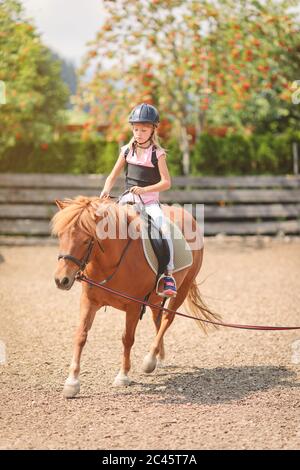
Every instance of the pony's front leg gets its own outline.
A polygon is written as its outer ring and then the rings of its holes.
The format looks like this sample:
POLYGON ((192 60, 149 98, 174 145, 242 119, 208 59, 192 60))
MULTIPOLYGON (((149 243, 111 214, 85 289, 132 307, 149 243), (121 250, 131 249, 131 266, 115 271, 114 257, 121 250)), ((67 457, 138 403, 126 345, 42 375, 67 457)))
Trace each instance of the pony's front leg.
MULTIPOLYGON (((151 308, 153 321, 156 329, 156 333, 158 334, 161 325, 161 321, 163 312, 162 311, 155 308, 151 308)), ((165 353, 164 343, 164 339, 162 337, 159 347, 159 351, 157 355, 157 366, 162 366, 164 365, 165 353)))
POLYGON ((124 348, 123 352, 122 365, 120 370, 113 383, 114 386, 126 386, 132 384, 128 376, 131 366, 130 355, 131 349, 134 343, 135 335, 135 331, 139 320, 140 310, 140 306, 129 306, 126 311, 126 322, 125 329, 122 336, 123 348, 124 348))
POLYGON ((80 360, 82 351, 87 339, 88 333, 91 327, 96 313, 100 306, 91 303, 86 297, 82 296, 81 298, 80 313, 80 321, 75 333, 74 338, 74 342, 73 355, 70 367, 69 374, 64 386, 63 390, 63 394, 65 398, 73 398, 79 393, 80 389, 80 383, 78 378, 80 370, 80 360))

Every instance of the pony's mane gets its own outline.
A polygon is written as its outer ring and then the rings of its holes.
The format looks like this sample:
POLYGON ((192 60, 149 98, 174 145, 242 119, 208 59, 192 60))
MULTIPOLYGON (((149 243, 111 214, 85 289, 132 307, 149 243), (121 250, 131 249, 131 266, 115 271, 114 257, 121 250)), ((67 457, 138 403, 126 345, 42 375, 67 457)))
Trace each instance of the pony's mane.
MULTIPOLYGON (((75 225, 89 235, 96 236, 96 223, 104 213, 108 213, 110 217, 116 217, 116 202, 114 202, 109 198, 89 197, 80 195, 73 199, 65 198, 62 202, 63 208, 56 213, 51 220, 51 235, 60 235, 75 225)), ((120 205, 117 210, 122 210, 120 205)))

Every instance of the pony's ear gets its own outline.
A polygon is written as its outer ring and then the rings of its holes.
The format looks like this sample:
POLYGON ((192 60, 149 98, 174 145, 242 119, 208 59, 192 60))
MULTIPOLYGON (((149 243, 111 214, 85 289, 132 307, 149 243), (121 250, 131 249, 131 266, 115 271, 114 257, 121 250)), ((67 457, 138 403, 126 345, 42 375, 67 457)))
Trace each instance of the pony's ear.
POLYGON ((65 205, 63 201, 55 199, 55 202, 58 208, 61 210, 65 207, 65 205))

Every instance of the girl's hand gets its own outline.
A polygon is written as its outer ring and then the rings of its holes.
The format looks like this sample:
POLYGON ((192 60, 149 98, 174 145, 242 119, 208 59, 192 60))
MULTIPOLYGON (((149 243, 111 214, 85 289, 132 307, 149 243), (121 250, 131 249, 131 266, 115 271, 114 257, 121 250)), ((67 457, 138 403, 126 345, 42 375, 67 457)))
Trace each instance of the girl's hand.
POLYGON ((100 193, 100 198, 104 198, 109 197, 109 192, 105 190, 101 190, 103 191, 100 193))
POLYGON ((146 191, 144 187, 132 186, 134 187, 130 188, 130 192, 131 192, 135 194, 142 194, 146 193, 146 191))

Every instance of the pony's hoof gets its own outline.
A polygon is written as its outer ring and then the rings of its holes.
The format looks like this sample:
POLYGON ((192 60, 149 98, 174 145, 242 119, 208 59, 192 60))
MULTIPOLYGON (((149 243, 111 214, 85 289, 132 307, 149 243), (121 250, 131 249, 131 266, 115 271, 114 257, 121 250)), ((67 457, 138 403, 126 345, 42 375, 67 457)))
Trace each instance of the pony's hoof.
POLYGON ((164 368, 166 365, 165 360, 160 358, 157 358, 157 362, 156 367, 159 368, 164 368))
POLYGON ((72 398, 76 396, 80 391, 80 383, 78 379, 72 379, 68 378, 64 384, 63 393, 64 398, 72 398))
POLYGON ((155 370, 157 362, 157 360, 155 356, 152 356, 150 353, 146 355, 143 361, 142 368, 143 372, 147 373, 147 374, 152 372, 155 370))
POLYGON ((116 387, 128 386, 131 385, 131 382, 127 375, 123 374, 124 373, 119 373, 116 377, 113 383, 113 386, 116 387))

